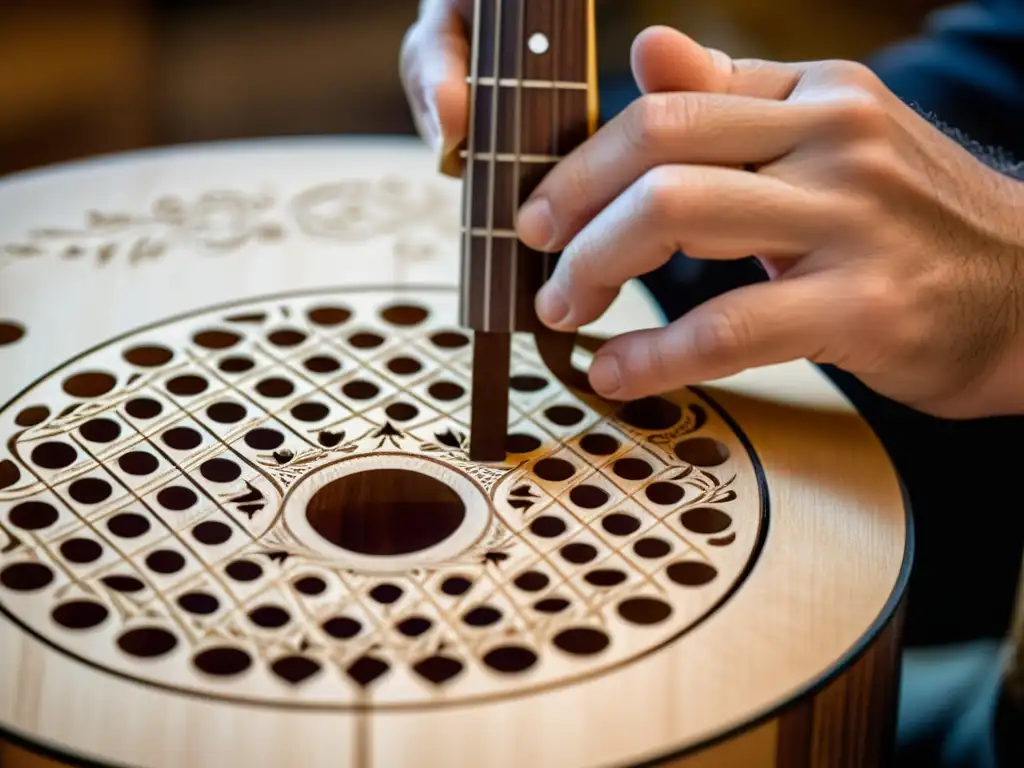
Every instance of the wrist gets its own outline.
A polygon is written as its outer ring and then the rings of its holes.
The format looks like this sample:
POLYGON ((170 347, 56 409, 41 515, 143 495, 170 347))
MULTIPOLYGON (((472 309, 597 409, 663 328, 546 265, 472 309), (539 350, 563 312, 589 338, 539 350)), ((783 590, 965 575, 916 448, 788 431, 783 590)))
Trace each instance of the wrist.
POLYGON ((1013 202, 1010 213, 1013 246, 1009 258, 1010 262, 1006 335, 1003 352, 999 357, 993 371, 982 388, 982 403, 995 415, 1024 415, 1024 182, 1013 182, 1013 202))
POLYGON ((992 373, 981 387, 977 400, 981 404, 984 415, 1024 415, 1024 335, 1018 327, 1017 332, 992 373))

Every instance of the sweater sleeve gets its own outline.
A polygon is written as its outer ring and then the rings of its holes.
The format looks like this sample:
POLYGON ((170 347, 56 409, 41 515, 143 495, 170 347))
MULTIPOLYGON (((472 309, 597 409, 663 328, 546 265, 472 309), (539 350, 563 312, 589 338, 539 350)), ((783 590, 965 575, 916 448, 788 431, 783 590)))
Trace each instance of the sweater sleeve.
POLYGON ((931 14, 919 35, 880 51, 867 62, 895 94, 983 145, 1001 148, 1018 157, 1024 156, 1024 0, 980 0, 971 3, 949 7, 931 14))

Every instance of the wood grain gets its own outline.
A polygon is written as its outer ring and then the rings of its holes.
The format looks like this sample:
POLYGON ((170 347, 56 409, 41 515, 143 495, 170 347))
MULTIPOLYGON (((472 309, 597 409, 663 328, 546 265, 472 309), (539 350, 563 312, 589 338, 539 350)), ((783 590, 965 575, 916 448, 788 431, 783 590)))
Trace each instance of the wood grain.
MULTIPOLYGON (((134 766, 310 765, 591 766, 679 763, 688 766, 777 764, 777 752, 864 766, 889 748, 900 605, 913 545, 900 485, 879 442, 833 385, 807 362, 767 368, 628 407, 572 392, 551 377, 528 336, 512 341, 511 429, 526 450, 494 466, 468 461, 465 450, 471 345, 458 338, 459 183, 437 178, 431 154, 412 142, 281 142, 152 153, 11 178, 0 184, 0 314, 25 326, 24 338, 0 348, 0 458, 15 465, 19 478, 0 491, 0 696, 0 726, 61 759, 134 766), (423 551, 382 556, 346 550, 317 533, 306 512, 317 491, 348 475, 382 468, 417 472, 448 484, 467 510, 458 531, 423 551), (165 634, 134 635, 127 652, 117 639, 145 627, 175 637, 177 651, 145 661, 134 654, 165 634), (135 451, 157 459, 154 477, 125 473, 120 460, 135 451), (5 570, 28 562, 46 566, 56 581, 38 591, 16 589, 41 568, 5 570), (103 579, 112 575, 144 581, 144 592, 112 594, 103 579), (114 534, 131 530, 130 511, 149 522, 150 531, 135 540, 114 534), (164 406, 150 427, 139 420, 152 405, 126 404, 145 395, 164 406), (556 615, 534 609, 540 600, 564 600, 571 607, 556 615), (67 449, 33 450, 48 440, 73 447, 78 458, 62 467, 67 449), (74 481, 103 478, 117 494, 90 505, 101 484, 74 481), (186 561, 182 571, 163 573, 175 558, 153 552, 172 548, 186 561), (212 615, 185 611, 209 604, 200 591, 220 601, 212 615), (239 650, 249 656, 248 670, 229 675, 239 650)), ((644 294, 631 284, 590 334, 607 335, 663 322, 644 294)))

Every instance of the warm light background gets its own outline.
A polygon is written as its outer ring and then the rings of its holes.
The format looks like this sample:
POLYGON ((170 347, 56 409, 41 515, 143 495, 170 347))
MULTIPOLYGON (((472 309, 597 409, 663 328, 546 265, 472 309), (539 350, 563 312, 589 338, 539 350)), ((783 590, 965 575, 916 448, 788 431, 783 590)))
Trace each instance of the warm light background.
MULTIPOLYGON (((136 147, 254 136, 329 133, 404 133, 412 130, 397 73, 397 56, 403 34, 415 16, 417 0, 0 0, 0 173, 78 157, 136 147)), ((649 23, 673 23, 707 43, 737 54, 779 58, 862 57, 917 28, 923 15, 941 0, 600 0, 601 68, 623 71, 633 35, 649 23)))

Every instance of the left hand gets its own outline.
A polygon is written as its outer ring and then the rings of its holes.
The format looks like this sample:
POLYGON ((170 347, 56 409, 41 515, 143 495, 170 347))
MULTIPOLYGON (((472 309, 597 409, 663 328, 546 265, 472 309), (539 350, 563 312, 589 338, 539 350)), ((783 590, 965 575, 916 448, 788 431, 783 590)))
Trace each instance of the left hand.
POLYGON ((591 365, 591 383, 599 393, 613 399, 632 399, 774 363, 803 358, 847 369, 882 394, 937 416, 969 417, 1024 409, 1024 185, 992 170, 901 102, 863 66, 847 62, 796 64, 732 60, 673 31, 657 27, 642 34, 634 47, 634 73, 646 94, 557 165, 522 208, 517 226, 522 241, 539 251, 565 251, 553 276, 537 297, 538 314, 550 327, 570 331, 595 320, 608 308, 625 281, 658 267, 679 250, 702 260, 758 257, 772 280, 716 296, 667 327, 622 335, 608 342, 591 365))

